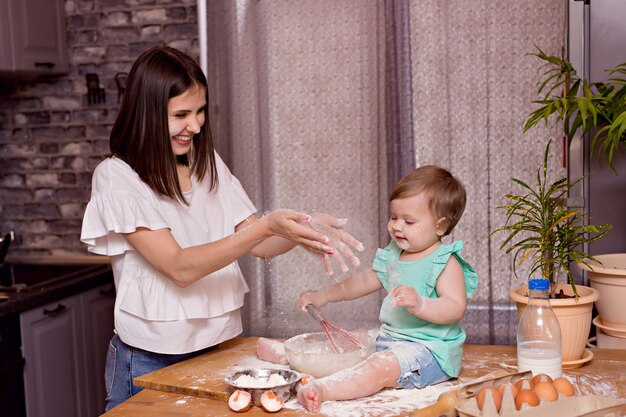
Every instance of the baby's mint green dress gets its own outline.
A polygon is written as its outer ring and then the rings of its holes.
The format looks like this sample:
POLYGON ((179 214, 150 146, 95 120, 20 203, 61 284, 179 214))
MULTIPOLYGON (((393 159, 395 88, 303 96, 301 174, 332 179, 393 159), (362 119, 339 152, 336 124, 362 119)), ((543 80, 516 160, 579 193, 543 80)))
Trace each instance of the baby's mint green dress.
MULTIPOLYGON (((467 261, 462 258, 461 253, 463 242, 459 240, 449 244, 442 243, 429 257, 415 261, 405 262, 398 262, 398 257, 401 251, 393 240, 385 249, 378 249, 373 264, 373 268, 385 289, 390 293, 392 289, 401 284, 413 287, 422 297, 433 298, 439 298, 436 289, 436 282, 451 256, 455 257, 463 269, 466 292, 468 297, 475 291, 478 281, 477 274, 467 261), (399 265, 400 275, 392 273, 393 265, 399 265)), ((428 348, 434 356, 444 372, 451 377, 457 377, 460 373, 463 349, 466 334, 460 322, 449 324, 436 324, 423 320, 408 312, 407 307, 393 307, 393 297, 388 294, 384 299, 379 316, 382 332, 395 340, 419 342, 428 348)))

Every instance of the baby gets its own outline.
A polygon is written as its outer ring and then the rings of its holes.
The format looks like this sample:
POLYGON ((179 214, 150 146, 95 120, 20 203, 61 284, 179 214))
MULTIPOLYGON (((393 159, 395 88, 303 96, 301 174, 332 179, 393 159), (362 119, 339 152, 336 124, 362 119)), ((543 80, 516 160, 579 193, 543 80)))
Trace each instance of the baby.
POLYGON ((456 377, 460 372, 463 347, 466 335, 460 323, 466 309, 468 296, 477 288, 477 276, 474 270, 461 256, 462 242, 443 243, 441 239, 452 231, 464 211, 466 200, 465 188, 445 169, 435 166, 424 166, 414 170, 397 184, 390 195, 390 216, 387 228, 392 240, 387 247, 378 250, 371 268, 350 276, 342 282, 321 290, 306 292, 301 295, 299 305, 303 310, 310 303, 320 308, 328 303, 357 299, 384 288, 388 293, 382 304, 379 317, 381 324, 376 343, 376 352, 357 365, 323 378, 312 380, 298 390, 297 398, 309 411, 318 412, 324 400, 346 400, 368 396, 388 387, 421 388, 456 377))
POLYGON ((262 360, 282 365, 288 365, 289 363, 285 352, 284 345, 282 342, 272 339, 261 337, 257 339, 256 351, 257 357, 262 360))

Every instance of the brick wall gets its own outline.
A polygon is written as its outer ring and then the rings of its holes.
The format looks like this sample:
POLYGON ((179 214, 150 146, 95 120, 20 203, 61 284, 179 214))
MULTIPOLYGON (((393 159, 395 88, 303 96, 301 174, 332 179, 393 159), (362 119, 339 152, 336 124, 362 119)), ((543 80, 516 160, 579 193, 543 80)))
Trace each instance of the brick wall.
POLYGON ((79 240, 83 212, 90 195, 91 172, 109 152, 108 144, 109 132, 118 110, 117 89, 114 77, 118 72, 128 72, 133 62, 140 53, 155 45, 166 44, 198 57, 197 22, 195 0, 66 0, 66 23, 70 70, 69 74, 59 77, 33 80, 3 79, 0 83, 0 234, 14 229, 18 239, 9 251, 12 256, 30 256, 64 254, 85 254, 86 250, 79 240), (106 103, 87 105, 85 73, 97 72, 102 87, 106 89, 106 103))

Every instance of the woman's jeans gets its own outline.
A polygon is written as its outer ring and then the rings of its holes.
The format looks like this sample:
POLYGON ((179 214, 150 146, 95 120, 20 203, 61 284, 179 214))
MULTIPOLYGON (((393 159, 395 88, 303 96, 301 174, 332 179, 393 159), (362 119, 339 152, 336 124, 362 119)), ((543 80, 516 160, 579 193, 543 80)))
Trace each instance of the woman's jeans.
POLYGON ((196 356, 211 349, 211 348, 185 354, 172 355, 155 353, 132 347, 122 342, 118 336, 114 335, 109 345, 105 367, 106 405, 105 411, 107 411, 141 391, 143 388, 133 385, 133 379, 137 377, 176 363, 196 356))

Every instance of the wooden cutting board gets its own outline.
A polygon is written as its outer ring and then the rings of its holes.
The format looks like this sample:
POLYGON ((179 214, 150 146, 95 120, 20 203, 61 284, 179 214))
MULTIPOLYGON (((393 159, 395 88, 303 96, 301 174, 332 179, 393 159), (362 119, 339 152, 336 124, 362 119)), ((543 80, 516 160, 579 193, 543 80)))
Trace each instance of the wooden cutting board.
MULTIPOLYGON (((235 338, 220 344, 218 348, 191 359, 169 366, 134 379, 135 385, 150 389, 219 400, 227 401, 232 391, 224 380, 230 373, 250 367, 251 361, 256 361, 256 345, 258 337, 249 338, 235 338)), ((271 365, 277 368, 282 367, 278 365, 271 365)))

